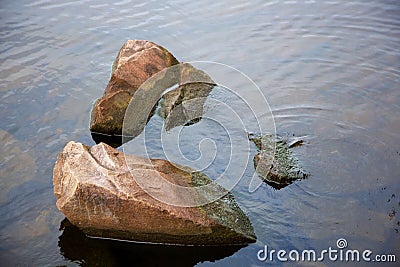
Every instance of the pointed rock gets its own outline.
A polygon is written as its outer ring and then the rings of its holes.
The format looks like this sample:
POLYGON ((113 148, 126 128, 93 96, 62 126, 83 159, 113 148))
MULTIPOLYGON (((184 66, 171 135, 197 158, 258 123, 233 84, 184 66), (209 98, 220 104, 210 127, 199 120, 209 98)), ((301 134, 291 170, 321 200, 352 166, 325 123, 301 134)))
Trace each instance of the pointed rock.
POLYGON ((256 238, 249 220, 238 206, 231 194, 219 186, 214 187, 214 191, 202 190, 194 191, 189 197, 170 187, 165 187, 154 178, 161 177, 170 183, 183 187, 195 187, 212 183, 205 175, 188 168, 180 167, 164 160, 144 158, 125 154, 103 143, 90 147, 71 141, 58 156, 53 175, 54 191, 57 201, 57 207, 63 212, 70 222, 91 236, 145 242, 196 245, 206 245, 243 244, 255 242, 256 238), (201 206, 177 206, 158 201, 149 194, 152 190, 161 195, 167 196, 172 202, 187 201, 191 199, 212 199, 211 193, 222 193, 223 197, 201 206))
POLYGON ((92 110, 90 128, 91 132, 110 135, 121 135, 122 131, 122 124, 127 106, 131 98, 141 85, 144 82, 150 77, 164 69, 179 63, 175 57, 163 47, 149 41, 141 40, 128 40, 121 48, 113 64, 111 77, 102 97, 96 101, 92 110))

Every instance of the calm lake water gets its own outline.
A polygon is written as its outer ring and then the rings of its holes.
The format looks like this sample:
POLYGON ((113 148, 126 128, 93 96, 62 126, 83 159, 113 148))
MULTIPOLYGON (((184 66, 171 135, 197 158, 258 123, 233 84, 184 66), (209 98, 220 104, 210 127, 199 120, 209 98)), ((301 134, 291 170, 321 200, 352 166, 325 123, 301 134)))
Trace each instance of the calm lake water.
MULTIPOLYGON (((345 237, 349 249, 371 250, 374 254, 395 254, 400 262, 400 7, 399 1, 201 1, 119 1, 1 0, 0 5, 0 115, 0 260, 1 266, 119 266, 125 261, 134 266, 249 266, 284 265, 275 258, 273 262, 259 262, 257 253, 261 248, 292 250, 337 248, 336 241, 345 237), (254 170, 250 161, 239 184, 231 191, 252 222, 259 241, 248 246, 229 248, 202 248, 168 247, 107 241, 88 238, 65 222, 63 214, 57 210, 53 193, 52 172, 57 155, 70 139, 89 145, 94 144, 89 131, 89 118, 92 104, 103 92, 109 78, 112 63, 122 45, 128 39, 147 39, 164 46, 181 61, 214 61, 234 67, 250 77, 260 88, 272 109, 278 134, 301 136, 305 144, 293 149, 303 167, 311 174, 308 179, 296 182, 278 191, 265 184, 252 193, 247 189, 254 170)), ((209 124, 200 122, 183 130, 182 147, 189 147, 186 157, 196 159, 200 153, 196 145, 205 138, 214 138, 216 144, 230 141, 218 136, 220 131, 208 131, 209 124)), ((229 161, 230 153, 221 146, 216 163, 207 170, 207 174, 219 173, 221 165, 229 161)), ((327 260, 316 263, 292 263, 288 265, 343 266, 345 262, 327 260)), ((157 141, 157 135, 150 135, 161 119, 155 115, 148 126, 150 137, 157 141)), ((164 157, 156 144, 149 143, 151 156, 164 157)), ((230 114, 226 114, 225 121, 229 126, 230 114)), ((237 153, 248 153, 248 147, 237 153)), ((351 263, 362 267, 366 263, 351 263)), ((381 266, 396 266, 393 262, 381 266)), ((230 105, 235 109, 235 99, 230 105)))

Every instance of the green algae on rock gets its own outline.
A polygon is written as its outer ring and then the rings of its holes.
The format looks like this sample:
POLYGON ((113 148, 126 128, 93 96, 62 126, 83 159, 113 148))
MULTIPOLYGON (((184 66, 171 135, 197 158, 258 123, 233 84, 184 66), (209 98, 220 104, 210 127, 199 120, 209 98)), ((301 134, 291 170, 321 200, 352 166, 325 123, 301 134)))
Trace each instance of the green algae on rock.
POLYGON ((293 147, 301 145, 304 142, 300 139, 289 140, 282 138, 277 138, 270 134, 262 135, 249 134, 249 140, 255 144, 259 152, 259 153, 254 156, 254 166, 261 179, 276 189, 280 189, 294 182, 294 181, 308 178, 309 174, 300 165, 298 160, 290 149, 293 147))
MULTIPOLYGON (((218 224, 224 226, 225 230, 220 232, 221 237, 224 239, 231 239, 240 241, 241 240, 236 238, 238 233, 246 238, 255 242, 256 238, 251 222, 245 214, 240 208, 236 202, 233 195, 222 187, 221 186, 217 186, 212 189, 221 191, 224 196, 205 205, 198 207, 218 224), (227 229, 235 229, 235 231, 227 231, 227 229)), ((190 182, 190 186, 201 187, 213 182, 204 174, 195 170, 192 174, 192 181, 190 182)), ((215 192, 208 192, 212 195, 215 195, 215 192)), ((207 191, 203 194, 207 195, 207 191)))

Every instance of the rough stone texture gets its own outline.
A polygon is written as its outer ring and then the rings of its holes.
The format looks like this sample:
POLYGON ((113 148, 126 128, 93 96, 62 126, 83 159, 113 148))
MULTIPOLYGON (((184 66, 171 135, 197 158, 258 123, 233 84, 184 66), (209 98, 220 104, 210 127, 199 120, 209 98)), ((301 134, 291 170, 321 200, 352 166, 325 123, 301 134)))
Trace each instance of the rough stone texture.
POLYGON ((165 94, 161 102, 161 112, 159 113, 164 119, 164 128, 168 131, 173 128, 182 125, 191 125, 200 121, 204 113, 204 104, 209 94, 212 90, 214 86, 209 84, 201 83, 192 83, 179 86, 178 88, 165 94))
POLYGON ((290 148, 301 145, 302 144, 302 140, 294 138, 293 140, 288 140, 281 138, 275 138, 270 135, 259 136, 249 135, 249 139, 253 141, 259 151, 259 153, 254 156, 254 166, 257 172, 264 181, 276 189, 280 189, 294 182, 294 181, 307 178, 309 174, 301 168, 297 159, 293 154, 290 148))
POLYGON ((111 77, 104 94, 101 98, 97 100, 92 110, 90 126, 91 132, 100 133, 111 135, 120 135, 122 131, 122 123, 125 113, 126 108, 133 94, 135 93, 142 83, 155 74, 162 70, 178 63, 176 58, 164 48, 152 42, 141 40, 128 40, 121 48, 113 64, 111 77))
POLYGON ((125 114, 125 112, 129 104, 131 99, 131 95, 126 91, 116 91, 116 92, 108 94, 97 100, 92 111, 91 120, 91 131, 99 133, 103 133, 111 135, 116 134, 121 134, 123 121, 125 114))
MULTIPOLYGON (((71 223, 80 228, 86 234, 92 236, 145 242, 199 245, 245 244, 255 242, 255 236, 250 222, 234 200, 232 195, 220 187, 216 188, 226 195, 218 200, 202 206, 194 207, 183 207, 169 205, 156 200, 144 191, 137 183, 138 179, 145 182, 146 190, 152 190, 178 200, 183 197, 178 192, 161 186, 156 182, 154 177, 159 176, 171 183, 186 187, 193 187, 206 184, 211 182, 205 175, 187 168, 178 168, 166 160, 150 159, 125 154, 103 143, 90 147, 71 141, 58 156, 53 175, 54 193, 57 199, 57 207, 64 213, 71 223)), ((189 198, 208 198, 207 191, 198 191, 200 195, 193 194, 189 198)))

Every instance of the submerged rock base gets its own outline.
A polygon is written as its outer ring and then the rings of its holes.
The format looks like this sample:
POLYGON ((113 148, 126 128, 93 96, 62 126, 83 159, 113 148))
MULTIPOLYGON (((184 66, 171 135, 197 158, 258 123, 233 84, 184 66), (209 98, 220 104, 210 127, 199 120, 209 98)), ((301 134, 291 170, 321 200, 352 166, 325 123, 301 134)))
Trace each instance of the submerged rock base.
MULTIPOLYGON (((171 199, 184 200, 186 196, 181 194, 177 191, 160 185, 153 177, 161 177, 171 183, 183 187, 194 187, 212 182, 205 175, 188 168, 179 168, 167 161, 158 159, 148 159, 123 153, 103 143, 90 147, 71 141, 59 155, 54 170, 53 182, 55 195, 57 199, 57 206, 65 215, 71 223, 79 228, 86 234, 90 236, 155 243, 162 243, 192 245, 220 245, 243 244, 255 242, 256 238, 250 221, 236 203, 232 195, 220 186, 215 187, 224 197, 202 206, 187 207, 172 205, 158 201, 148 194, 149 190, 156 191, 160 194, 165 194, 171 199), (138 178, 143 183, 139 187, 138 178)), ((191 195, 193 199, 206 199, 211 198, 206 190, 200 190, 191 195)))
POLYGON ((96 239, 87 237, 83 232, 73 225, 66 219, 61 222, 60 229, 63 231, 58 243, 62 256, 73 262, 84 262, 84 266, 133 266, 194 266, 199 263, 206 261, 214 262, 221 259, 231 256, 246 245, 224 246, 181 246, 124 242, 120 242, 107 239, 96 239))

